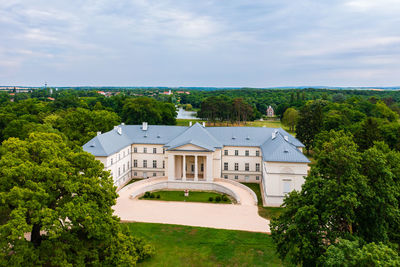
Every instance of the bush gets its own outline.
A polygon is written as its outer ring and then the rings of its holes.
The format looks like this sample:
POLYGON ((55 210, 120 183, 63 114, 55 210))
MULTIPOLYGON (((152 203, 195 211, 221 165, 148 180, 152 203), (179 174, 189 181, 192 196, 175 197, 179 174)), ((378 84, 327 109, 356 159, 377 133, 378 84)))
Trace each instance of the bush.
POLYGON ((151 199, 155 198, 155 194, 151 193, 150 196, 150 198, 153 198, 151 199))
POLYGON ((216 202, 220 202, 221 200, 221 196, 218 196, 215 198, 216 202))
POLYGON ((144 196, 142 197, 146 198, 149 198, 150 196, 150 192, 145 192, 144 196))
POLYGON ((155 197, 158 199, 160 199, 160 195, 159 194, 155 197))
POLYGON ((228 197, 224 194, 223 196, 222 194, 222 201, 227 202, 228 201, 228 197))
POLYGON ((213 197, 209 197, 208 201, 211 202, 215 201, 214 200, 213 197))

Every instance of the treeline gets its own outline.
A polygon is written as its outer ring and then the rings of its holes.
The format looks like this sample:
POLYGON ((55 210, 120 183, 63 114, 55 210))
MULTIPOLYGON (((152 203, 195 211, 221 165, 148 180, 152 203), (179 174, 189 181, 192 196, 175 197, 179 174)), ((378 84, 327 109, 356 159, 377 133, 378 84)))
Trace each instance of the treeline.
POLYGON ((217 121, 222 122, 226 122, 237 123, 255 120, 261 117, 261 115, 254 106, 248 103, 242 98, 230 98, 222 96, 211 96, 202 101, 200 108, 196 116, 214 123, 217 121))
POLYGON ((128 124, 141 124, 144 120, 151 124, 176 125, 176 113, 174 104, 167 102, 158 101, 154 99, 146 97, 134 97, 121 94, 109 97, 105 97, 95 92, 83 91, 73 91, 69 90, 54 92, 50 94, 49 90, 38 90, 31 93, 19 93, 12 96, 4 92, 0 93, 0 142, 11 137, 17 137, 22 140, 26 139, 31 132, 40 132, 55 133, 61 136, 67 143, 70 147, 81 146, 95 136, 98 131, 105 132, 111 130, 114 126, 124 122, 128 124))

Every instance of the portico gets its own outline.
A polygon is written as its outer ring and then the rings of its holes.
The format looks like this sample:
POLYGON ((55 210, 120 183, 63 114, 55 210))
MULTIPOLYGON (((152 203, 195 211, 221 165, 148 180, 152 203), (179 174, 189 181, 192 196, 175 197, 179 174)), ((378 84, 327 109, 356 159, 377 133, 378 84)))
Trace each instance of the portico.
POLYGON ((194 152, 188 152, 172 151, 168 153, 168 180, 177 181, 213 181, 212 172, 212 153, 203 152, 192 153, 194 152))

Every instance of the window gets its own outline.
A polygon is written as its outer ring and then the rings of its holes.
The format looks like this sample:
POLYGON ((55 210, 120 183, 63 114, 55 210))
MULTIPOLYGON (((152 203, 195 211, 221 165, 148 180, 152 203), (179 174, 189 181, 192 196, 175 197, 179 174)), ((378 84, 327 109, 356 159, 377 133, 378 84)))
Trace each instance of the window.
POLYGON ((260 151, 258 149, 256 152, 256 156, 259 157, 260 155, 260 151))
POLYGON ((201 172, 205 171, 204 170, 204 165, 205 164, 201 163, 201 172))
POLYGON ((137 147, 134 147, 134 153, 137 153, 137 147))
POLYGON ((125 164, 123 164, 123 174, 125 171, 125 164))
POLYGON ((154 171, 153 176, 157 176, 155 172, 154 171))
POLYGON ((238 156, 239 155, 238 150, 235 150, 235 156, 238 156))
POLYGON ((163 154, 165 154, 165 149, 163 147, 163 154))
POLYGON ((147 153, 147 148, 145 146, 143 149, 143 153, 147 153))
POLYGON ((224 162, 224 170, 228 170, 228 162, 224 162))
POLYGON ((157 168, 157 160, 153 160, 153 168, 157 168))
POLYGON ((235 171, 238 171, 239 169, 239 164, 237 163, 235 163, 234 167, 235 171))
POLYGON ((119 152, 118 157, 120 161, 121 158, 121 154, 119 152))
POLYGON ((129 170, 130 165, 130 161, 128 161, 127 166, 129 170))
POLYGON ((249 163, 245 163, 245 171, 249 171, 249 163))
POLYGON ((137 176, 137 172, 134 172, 134 176, 137 176))
POLYGON ((228 175, 224 175, 224 178, 227 179, 228 179, 228 175))
POLYGON ((162 165, 164 169, 165 167, 165 161, 163 161, 163 165, 162 165))
POLYGON ((256 163, 256 172, 259 172, 260 170, 260 163, 256 163))
POLYGON ((191 172, 194 172, 194 165, 191 165, 191 172))
POLYGON ((136 159, 134 161, 134 168, 136 168, 138 164, 136 163, 138 163, 136 159))
POLYGON ((147 178, 147 172, 143 172, 143 177, 146 178, 147 178))
POLYGON ((291 192, 291 180, 283 180, 283 193, 286 194, 290 192, 291 192))
POLYGON ((157 148, 153 148, 153 154, 156 154, 157 152, 157 148))
POLYGON ((247 174, 245 177, 245 181, 248 181, 249 180, 249 176, 247 174))
POLYGON ((130 152, 130 149, 128 149, 128 156, 130 152))
POLYGON ((143 168, 147 168, 147 160, 143 160, 143 168))
POLYGON ((120 176, 120 168, 118 168, 118 176, 120 176))
POLYGON ((256 180, 259 180, 260 177, 258 176, 256 176, 256 180))
POLYGON ((249 150, 246 150, 245 152, 245 156, 249 156, 249 150))
POLYGON ((238 179, 238 175, 235 175, 235 179, 237 180, 238 179))
POLYGON ((113 163, 113 159, 111 157, 111 166, 113 163))
POLYGON ((224 155, 228 156, 226 155, 228 155, 228 150, 224 150, 224 155))
POLYGON ((123 157, 125 157, 125 151, 123 151, 123 157))

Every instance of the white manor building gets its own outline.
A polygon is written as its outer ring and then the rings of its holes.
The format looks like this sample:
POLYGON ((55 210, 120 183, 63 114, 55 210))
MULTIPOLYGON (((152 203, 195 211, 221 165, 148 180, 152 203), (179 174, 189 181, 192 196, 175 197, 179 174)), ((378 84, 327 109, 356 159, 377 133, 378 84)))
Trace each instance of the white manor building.
POLYGON ((133 178, 146 178, 158 176, 167 176, 169 181, 188 183, 212 182, 216 178, 222 178, 242 182, 260 183, 264 200, 268 206, 277 206, 281 204, 285 194, 293 190, 300 190, 308 170, 309 161, 302 153, 303 144, 284 130, 280 128, 250 127, 206 127, 197 123, 189 127, 181 126, 171 126, 149 125, 145 122, 141 125, 123 125, 115 126, 113 130, 102 134, 100 133, 83 146, 84 150, 92 154, 104 164, 105 169, 110 171, 116 185, 119 189, 133 178))

